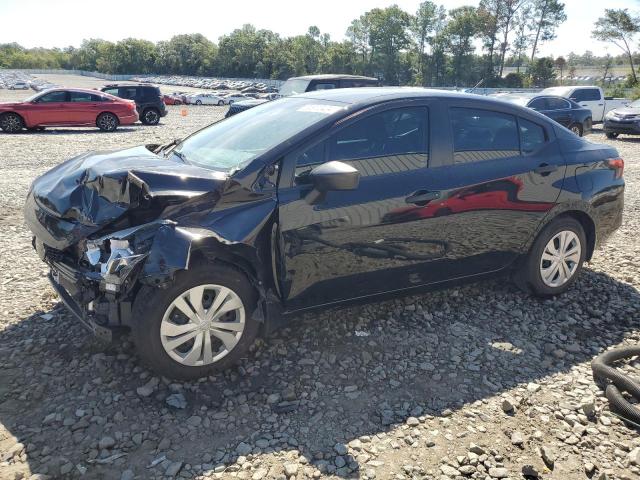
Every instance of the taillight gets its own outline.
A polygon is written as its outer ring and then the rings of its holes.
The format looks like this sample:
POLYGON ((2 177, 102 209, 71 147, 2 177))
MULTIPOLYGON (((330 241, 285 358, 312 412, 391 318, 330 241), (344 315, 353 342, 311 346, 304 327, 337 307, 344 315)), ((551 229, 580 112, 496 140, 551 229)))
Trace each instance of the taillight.
POLYGON ((624 160, 621 158, 612 158, 606 160, 606 164, 610 169, 614 170, 614 178, 618 179, 622 178, 624 169, 624 160))

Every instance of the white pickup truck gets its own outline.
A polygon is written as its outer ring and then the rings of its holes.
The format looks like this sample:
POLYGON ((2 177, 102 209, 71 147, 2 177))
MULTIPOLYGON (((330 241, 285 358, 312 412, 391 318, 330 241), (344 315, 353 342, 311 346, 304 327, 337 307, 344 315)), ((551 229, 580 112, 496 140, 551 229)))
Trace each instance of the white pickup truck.
POLYGON ((627 105, 630 101, 629 99, 608 97, 605 97, 603 90, 599 87, 595 86, 559 86, 544 89, 539 95, 552 95, 559 96, 570 99, 582 106, 591 110, 593 123, 602 123, 607 112, 627 105))

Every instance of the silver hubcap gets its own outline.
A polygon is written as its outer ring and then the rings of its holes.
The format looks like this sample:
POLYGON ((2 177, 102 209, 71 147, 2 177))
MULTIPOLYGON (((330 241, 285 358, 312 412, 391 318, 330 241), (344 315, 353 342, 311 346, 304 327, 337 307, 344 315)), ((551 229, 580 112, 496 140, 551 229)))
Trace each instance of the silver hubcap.
POLYGON ((22 127, 20 119, 15 115, 7 115, 3 118, 2 125, 3 129, 12 132, 19 131, 22 127))
POLYGON ((146 121, 150 123, 154 123, 158 118, 158 116, 156 112, 154 111, 148 111, 145 116, 146 117, 146 121))
POLYGON ((99 123, 100 125, 99 126, 106 130, 110 130, 116 127, 116 120, 114 116, 110 115, 103 115, 100 119, 99 123))
POLYGON ((211 364, 226 356, 236 345, 240 339, 245 327, 245 310, 242 300, 235 292, 221 285, 209 284, 194 287, 181 294, 168 307, 163 317, 160 329, 161 342, 167 354, 174 360, 183 365, 190 366, 199 366, 211 364))
POLYGON ((575 126, 574 125, 571 129, 571 130, 574 134, 579 135, 580 131, 579 127, 575 126))
POLYGON ((581 255, 581 245, 578 236, 572 231, 561 231, 554 236, 546 245, 541 258, 540 267, 541 278, 546 285, 554 288, 563 285, 572 278, 578 268, 581 255))

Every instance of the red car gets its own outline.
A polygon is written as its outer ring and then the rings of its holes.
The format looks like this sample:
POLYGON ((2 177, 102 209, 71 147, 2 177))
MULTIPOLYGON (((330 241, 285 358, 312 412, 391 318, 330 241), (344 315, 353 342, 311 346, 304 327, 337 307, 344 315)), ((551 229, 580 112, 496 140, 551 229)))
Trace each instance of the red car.
POLYGON ((8 103, 0 103, 0 129, 8 133, 16 133, 25 128, 29 130, 41 130, 49 126, 97 126, 100 130, 109 132, 115 130, 120 125, 129 125, 135 123, 138 119, 135 102, 94 90, 80 89, 61 89, 57 88, 38 93, 22 102, 8 103))

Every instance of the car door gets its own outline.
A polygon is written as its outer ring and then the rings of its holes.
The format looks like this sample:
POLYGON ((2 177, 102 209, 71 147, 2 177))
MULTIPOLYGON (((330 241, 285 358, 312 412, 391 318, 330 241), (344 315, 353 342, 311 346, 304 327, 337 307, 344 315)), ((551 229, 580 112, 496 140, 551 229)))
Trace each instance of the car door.
POLYGON ((87 92, 73 91, 69 91, 69 101, 67 107, 68 114, 71 121, 76 124, 94 124, 100 111, 101 101, 102 97, 98 95, 87 92))
POLYGON ((600 88, 580 88, 573 92, 570 98, 574 101, 582 106, 591 110, 592 114, 592 118, 595 123, 603 120, 605 107, 600 88))
POLYGON ((33 124, 44 125, 63 125, 72 123, 67 109, 68 99, 68 91, 56 90, 45 94, 37 98, 35 102, 37 107, 33 110, 38 120, 33 124))
POLYGON ((429 185, 429 169, 439 163, 440 148, 428 138, 438 138, 440 125, 430 129, 429 115, 433 105, 427 103, 388 105, 368 110, 337 125, 328 133, 290 154, 284 160, 285 168, 279 188, 280 285, 287 308, 292 310, 411 287, 426 283, 421 274, 431 262, 444 256, 448 247, 442 237, 441 219, 434 215, 419 216, 405 215, 405 210, 428 203, 432 197, 424 188, 429 185), (360 172, 360 185, 355 191, 329 191, 319 203, 309 203, 310 187, 305 179, 313 167, 334 159, 355 167, 360 172))
POLYGON ((566 100, 561 98, 545 97, 538 97, 529 104, 530 107, 554 120, 567 128, 572 123, 571 104, 566 100))
POLYGON ((437 177, 438 185, 432 185, 441 192, 439 199, 426 206, 447 221, 444 227, 449 244, 446 276, 451 278, 485 273, 500 270, 511 264, 519 255, 547 213, 555 204, 561 190, 566 168, 554 131, 538 119, 515 114, 498 106, 478 104, 466 101, 451 101, 447 116, 441 119, 450 123, 450 137, 452 156, 447 175, 437 177))

